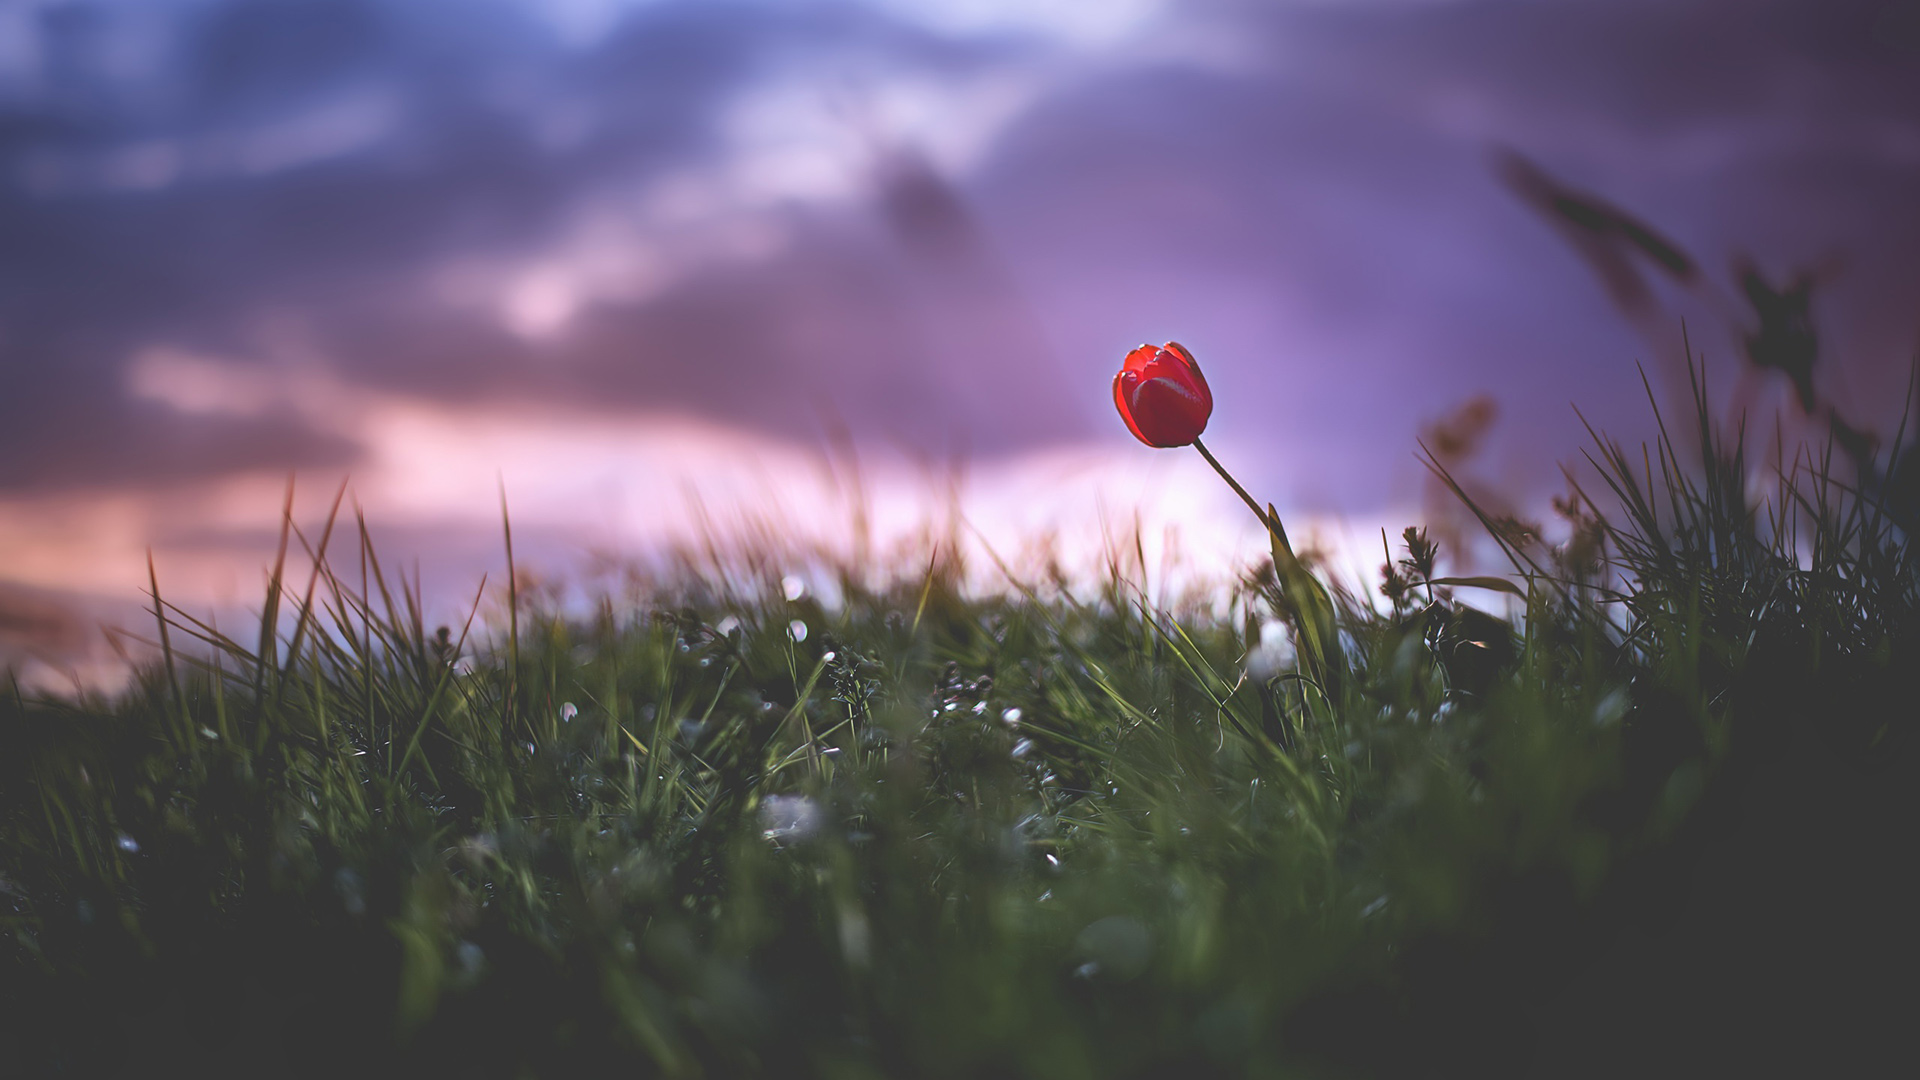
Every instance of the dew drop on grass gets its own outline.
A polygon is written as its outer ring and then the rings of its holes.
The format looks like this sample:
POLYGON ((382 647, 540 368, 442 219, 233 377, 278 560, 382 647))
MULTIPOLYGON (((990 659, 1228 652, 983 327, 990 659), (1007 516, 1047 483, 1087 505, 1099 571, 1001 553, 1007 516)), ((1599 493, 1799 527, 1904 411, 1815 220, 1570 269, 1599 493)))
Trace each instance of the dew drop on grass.
POLYGON ((972 712, 976 715, 984 714, 987 709, 987 704, 984 700, 975 704, 972 708, 972 712))
POLYGON ((1623 689, 1616 689, 1603 698, 1596 708, 1594 722, 1597 727, 1609 727, 1623 719, 1631 709, 1630 695, 1623 689))
POLYGON ((1019 758, 1023 757, 1032 750, 1033 744, 1030 739, 1022 738, 1016 742, 1012 749, 1011 754, 1014 758, 1019 758))
POLYGON ((1123 980, 1134 978, 1144 972, 1152 958, 1152 935, 1144 923, 1130 916, 1119 915, 1099 919, 1084 928, 1075 940, 1075 951, 1088 960, 1076 974, 1090 967, 1097 973, 1106 973, 1123 980))
POLYGON ((349 868, 342 867, 336 871, 334 878, 335 891, 340 898, 344 908, 350 915, 359 916, 366 914, 366 907, 363 882, 359 874, 349 868))
POLYGON ((794 642, 803 642, 807 639, 809 631, 807 624, 802 620, 796 619, 791 621, 788 628, 790 636, 794 642))
POLYGON ((806 594, 806 586, 804 581, 795 575, 785 575, 782 580, 782 588, 785 598, 789 601, 798 601, 806 594))
POLYGON ((802 839, 812 834, 818 828, 820 815, 817 804, 805 796, 773 795, 763 801, 759 809, 764 838, 772 840, 789 839, 802 839))
POLYGON ((456 951, 457 962, 462 973, 469 978, 478 974, 484 961, 484 953, 480 946, 470 941, 462 941, 456 951))
POLYGON ((821 660, 824 662, 831 662, 835 660, 837 656, 836 652, 830 650, 822 654, 821 660))
POLYGON ((561 706, 559 712, 559 717, 562 722, 569 722, 578 715, 578 710, 575 704, 571 702, 564 702, 561 706))
POLYGON ((1010 727, 1018 727, 1022 718, 1022 710, 1016 706, 1005 710, 1002 715, 1001 719, 1010 727))
POLYGON ((116 846, 122 851, 130 854, 137 853, 140 849, 138 842, 126 832, 119 832, 116 838, 116 846))

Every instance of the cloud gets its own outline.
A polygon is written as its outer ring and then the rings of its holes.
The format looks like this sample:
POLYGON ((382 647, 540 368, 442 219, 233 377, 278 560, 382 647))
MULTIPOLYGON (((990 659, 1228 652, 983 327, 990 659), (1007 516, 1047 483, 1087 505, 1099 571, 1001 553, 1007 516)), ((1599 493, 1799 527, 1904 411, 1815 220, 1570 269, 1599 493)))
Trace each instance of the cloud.
POLYGON ((16 587, 8 586, 0 589, 0 656, 17 651, 38 655, 64 655, 85 647, 87 634, 84 627, 67 607, 16 587))
MULTIPOLYGON (((46 8, 9 86, 0 140, 0 274, 22 286, 0 296, 0 353, 27 376, 8 407, 18 416, 96 417, 94 424, 11 425, 15 460, 62 461, 58 482, 141 483, 151 474, 116 459, 173 460, 168 475, 351 462, 353 446, 228 410, 155 412, 156 394, 130 392, 128 366, 157 348, 230 358, 272 378, 317 364, 371 388, 445 401, 536 401, 640 417, 686 414, 804 440, 834 411, 860 434, 933 452, 1012 453, 1101 431, 1098 386, 1117 348, 1179 333, 1285 418, 1283 450, 1363 424, 1400 434, 1476 391, 1629 399, 1632 331, 1600 322, 1605 305, 1487 168, 1489 142, 1510 143, 1720 262, 1740 243, 1803 260, 1817 239, 1856 245, 1863 275, 1911 281, 1915 212, 1889 194, 1916 169, 1911 65, 1883 5, 1721 5, 1599 4, 1121 5, 1090 22, 1067 7, 606 3, 547 13, 537 5, 227 0, 217 3, 46 8), (151 456, 133 439, 200 446, 151 456)), ((1403 450, 1350 449, 1343 489, 1403 450)), ((1850 323, 1880 327, 1886 316, 1848 311, 1850 323)))
MULTIPOLYGON (((1673 363, 1681 317, 1722 374, 1735 374, 1750 318, 1730 269, 1746 253, 1772 282, 1819 263, 1812 318, 1825 336, 1819 391, 1867 412, 1899 404, 1920 280, 1920 25, 1910 4, 1860 0, 1267 3, 737 2, 678 0, 123 0, 0 8, 0 498, 133 498, 150 488, 273 491, 288 470, 429 483, 440 472, 394 465, 404 432, 436 431, 472 456, 526 443, 453 439, 463 422, 523 413, 528 431, 704 432, 677 455, 648 451, 649 470, 694 481, 728 471, 724 442, 786 456, 842 421, 860 444, 933 459, 961 451, 1009 471, 1038 454, 1139 453, 1110 414, 1105 385, 1126 347, 1176 337, 1199 352, 1220 395, 1211 441, 1281 506, 1370 515, 1419 500, 1414 433, 1484 393, 1502 406, 1476 462, 1488 486, 1539 493, 1583 441, 1566 402, 1630 436, 1646 415, 1633 362, 1673 363), (1591 262, 1500 181, 1488 151, 1498 144, 1669 240, 1699 267, 1689 282, 1649 279, 1640 323, 1621 320, 1591 262)), ((571 441, 581 475, 616 475, 632 447, 613 439, 571 441)), ((467 480, 512 470, 505 459, 462 463, 467 480)))
POLYGON ((1514 406, 1489 452, 1516 462, 1502 483, 1537 490, 1584 439, 1565 404, 1576 399, 1606 425, 1634 430, 1646 412, 1632 363, 1678 364, 1681 318, 1728 378, 1737 372, 1740 329, 1753 318, 1731 289, 1733 256, 1752 251, 1775 276, 1843 249, 1849 269, 1824 289, 1817 306, 1833 380, 1882 388, 1856 397, 1895 408, 1916 334, 1912 300, 1920 279, 1920 207, 1892 192, 1920 181, 1920 163, 1907 148, 1920 129, 1920 66, 1876 36, 1883 4, 1456 4, 1232 5, 1188 26, 1169 57, 1149 43, 1038 105, 1015 124, 970 189, 988 218, 1032 260, 1023 270, 1064 354, 1089 357, 1083 377, 1128 342, 1171 328, 1209 359, 1211 375, 1240 387, 1241 423, 1263 423, 1273 483, 1352 507, 1390 475, 1406 475, 1416 425, 1485 390, 1514 406), (1703 264, 1713 287, 1662 293, 1659 313, 1637 326, 1622 320, 1579 254, 1499 181, 1489 154, 1494 145, 1510 145, 1674 238, 1703 264))
MULTIPOLYGON (((657 3, 603 11, 600 32, 573 43, 544 30, 523 5, 232 0, 170 6, 161 45, 134 65, 112 61, 139 7, 46 8, 25 32, 35 43, 0 107, 0 281, 0 361, 21 372, 0 450, 16 463, 0 484, 147 482, 154 441, 176 471, 303 467, 352 457, 316 431, 248 427, 233 407, 192 409, 192 422, 153 412, 152 372, 124 371, 156 348, 221 355, 274 371, 318 362, 371 385, 445 399, 567 400, 652 413, 681 410, 798 433, 815 428, 804 403, 873 377, 927 403, 967 397, 964 378, 924 379, 952 354, 924 343, 956 332, 950 317, 906 335, 879 310, 903 264, 860 213, 901 123, 930 132, 912 151, 957 160, 974 152, 1026 83, 999 61, 1032 56, 1032 42, 956 40, 858 6, 657 3), (45 416, 87 417, 86 425, 31 423, 45 416)), ((975 421, 948 411, 934 423, 894 423, 895 433, 936 445, 975 421)), ((1000 339, 997 353, 1009 369, 1044 364, 1034 342, 1000 339)), ((1008 320, 976 306, 968 320, 976 333, 1008 320)), ((837 406, 857 418, 871 411, 863 389, 837 406)))

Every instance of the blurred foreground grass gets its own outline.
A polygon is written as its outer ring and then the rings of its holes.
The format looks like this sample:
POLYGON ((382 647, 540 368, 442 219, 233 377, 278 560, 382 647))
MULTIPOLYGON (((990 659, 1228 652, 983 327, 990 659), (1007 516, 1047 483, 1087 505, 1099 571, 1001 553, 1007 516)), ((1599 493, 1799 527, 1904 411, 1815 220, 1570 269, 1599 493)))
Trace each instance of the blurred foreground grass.
POLYGON ((987 599, 965 595, 950 554, 877 587, 849 566, 831 610, 784 587, 770 561, 711 554, 646 608, 569 622, 516 595, 508 625, 428 631, 411 591, 342 520, 291 541, 321 557, 313 580, 273 577, 259 636, 236 641, 163 606, 169 659, 116 701, 0 698, 0 1071, 9 1075, 696 1076, 1612 1075, 1788 1065, 1846 1074, 1905 1044, 1915 953, 1915 739, 1920 679, 1912 454, 1841 469, 1829 456, 1769 471, 1705 435, 1631 452, 1597 441, 1606 491, 1567 504, 1573 539, 1549 548, 1523 522, 1487 522, 1514 559, 1526 616, 1513 626, 1460 604, 1412 533, 1374 603, 1337 588, 1341 649, 1322 673, 1279 667, 1259 628, 1286 608, 1270 566, 1246 579, 1225 617, 1154 610, 1117 566, 1098 597, 1024 583, 987 599))

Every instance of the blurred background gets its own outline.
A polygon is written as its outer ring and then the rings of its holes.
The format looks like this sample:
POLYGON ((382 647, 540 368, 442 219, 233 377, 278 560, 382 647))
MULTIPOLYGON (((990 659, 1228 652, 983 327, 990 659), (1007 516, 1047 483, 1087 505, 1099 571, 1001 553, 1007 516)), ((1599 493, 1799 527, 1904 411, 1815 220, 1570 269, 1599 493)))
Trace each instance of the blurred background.
POLYGON ((1905 0, 0 0, 0 660, 41 681, 108 678, 115 665, 98 624, 138 618, 150 549, 170 601, 232 617, 257 604, 289 475, 302 527, 316 527, 344 478, 391 564, 420 565, 431 610, 451 619, 486 571, 500 578, 503 487, 522 564, 577 579, 695 533, 762 527, 844 546, 863 511, 879 544, 949 512, 1001 551, 1049 537, 1072 558, 1133 527, 1223 574, 1259 551, 1253 521, 1192 453, 1140 447, 1113 414, 1108 381, 1129 346, 1178 338, 1201 358, 1219 402, 1207 439, 1240 478, 1359 572, 1379 563, 1379 531, 1446 514, 1416 453, 1422 436, 1475 490, 1540 520, 1587 437, 1577 416, 1634 441, 1651 429, 1637 362, 1665 401, 1685 389, 1682 320, 1713 381, 1716 410, 1783 416, 1783 436, 1893 432, 1920 337, 1920 5, 1905 0))

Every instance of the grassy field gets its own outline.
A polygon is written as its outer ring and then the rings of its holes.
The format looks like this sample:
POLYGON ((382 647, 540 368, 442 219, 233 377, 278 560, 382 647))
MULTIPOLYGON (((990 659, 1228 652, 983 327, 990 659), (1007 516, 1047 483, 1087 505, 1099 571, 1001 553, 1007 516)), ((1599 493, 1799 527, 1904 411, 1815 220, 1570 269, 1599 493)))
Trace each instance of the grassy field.
MULTIPOLYGON (((1312 621, 1298 575, 1250 572, 1226 616, 1154 609, 1117 564, 1100 596, 1077 596, 1045 580, 971 597, 953 558, 936 554, 880 587, 847 570, 832 609, 784 588, 772 559, 715 554, 662 586, 653 604, 570 622, 517 594, 500 625, 434 628, 348 520, 288 540, 323 556, 315 578, 275 576, 259 634, 234 641, 164 606, 168 657, 114 701, 0 697, 0 1074, 13 1075, 385 1076, 1459 1076, 1725 1073, 1754 1067, 1865 1076, 1906 1047, 1913 1000, 1920 598, 1912 536, 1920 474, 1910 453, 1845 464, 1820 451, 1778 467, 1745 459, 1735 441, 1689 434, 1645 449, 1594 444, 1605 487, 1566 504, 1573 539, 1549 548, 1527 522, 1486 522, 1512 557, 1526 616, 1511 625, 1465 606, 1499 594, 1443 584, 1418 532, 1399 538, 1381 579, 1328 592, 1330 620, 1296 628, 1300 659, 1274 670, 1248 658, 1265 620, 1312 621)), ((1706 432, 1705 410, 1665 428, 1706 432)))

